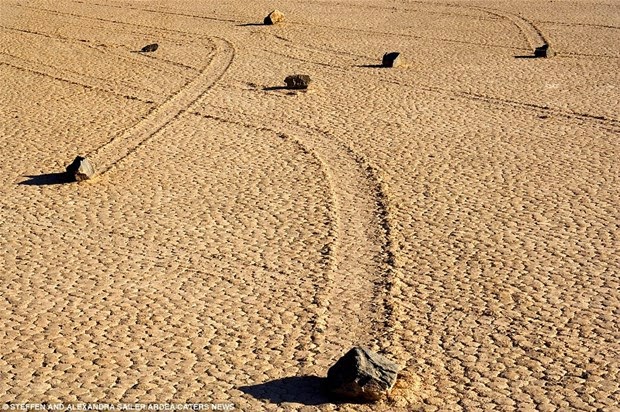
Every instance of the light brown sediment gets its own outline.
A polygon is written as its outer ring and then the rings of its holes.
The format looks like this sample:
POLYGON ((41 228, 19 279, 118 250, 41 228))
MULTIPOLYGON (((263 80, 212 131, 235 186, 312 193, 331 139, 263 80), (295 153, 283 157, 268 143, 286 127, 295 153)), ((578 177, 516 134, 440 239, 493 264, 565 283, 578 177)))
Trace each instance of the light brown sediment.
POLYGON ((287 20, 275 27, 260 24, 271 6, 265 2, 8 0, 0 2, 0 139, 0 268, 0 402, 234 403, 238 410, 381 410, 385 411, 554 410, 612 411, 620 401, 619 293, 620 205, 618 55, 618 6, 604 1, 549 2, 499 1, 310 0, 280 7, 287 20), (385 354, 405 368, 392 397, 375 405, 338 403, 324 394, 321 379, 339 356, 358 343, 385 354), (67 182, 64 169, 79 154, 94 159, 101 176, 81 183, 67 182), (285 89, 282 80, 292 74, 309 74, 313 83, 304 92, 285 89), (399 50, 408 64, 395 70, 379 67, 383 53, 399 50), (552 59, 527 59, 535 46, 549 42, 558 55, 552 59), (144 45, 158 43, 154 53, 137 53, 144 45))

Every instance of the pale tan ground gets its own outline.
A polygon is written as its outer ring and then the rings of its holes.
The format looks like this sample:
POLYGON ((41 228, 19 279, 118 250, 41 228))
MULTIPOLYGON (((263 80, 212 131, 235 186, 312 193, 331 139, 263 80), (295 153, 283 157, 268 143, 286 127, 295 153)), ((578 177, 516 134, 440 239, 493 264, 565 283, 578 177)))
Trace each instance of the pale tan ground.
POLYGON ((368 0, 281 2, 213 1, 1 0, 0 5, 0 162, 0 402, 234 402, 240 410, 467 410, 616 411, 620 402, 620 212, 620 62, 620 3, 613 1, 410 1, 368 0), (390 356, 412 374, 390 400, 374 406, 336 404, 322 394, 319 379, 333 362, 354 344, 365 344, 390 356), (102 173, 93 182, 59 184, 59 174, 78 153, 93 158, 102 173), (277 89, 291 73, 308 73, 314 81, 308 93, 277 89), (386 51, 401 51, 409 62, 404 69, 375 68, 386 51), (518 58, 546 39, 559 55, 551 59, 518 58), (273 28, 258 24, 273 7, 284 11, 288 22, 273 28), (160 43, 159 51, 145 56, 134 52, 150 42, 160 43))

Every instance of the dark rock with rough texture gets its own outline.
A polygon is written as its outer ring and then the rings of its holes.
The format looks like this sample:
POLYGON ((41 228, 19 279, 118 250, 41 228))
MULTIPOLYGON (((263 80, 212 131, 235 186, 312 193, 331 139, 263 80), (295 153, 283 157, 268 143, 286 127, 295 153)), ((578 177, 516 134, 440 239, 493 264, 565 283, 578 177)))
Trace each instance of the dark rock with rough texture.
POLYGON ((327 386, 329 391, 338 396, 366 402, 374 402, 386 397, 394 386, 398 376, 399 367, 394 363, 383 356, 362 347, 354 347, 335 363, 329 370, 327 376, 327 386))
POLYGON ((270 13, 264 18, 264 24, 267 25, 273 25, 280 22, 284 21, 284 14, 277 10, 275 10, 270 13))
POLYGON ((543 58, 552 57, 554 54, 551 49, 550 50, 548 43, 543 45, 535 48, 534 53, 534 57, 541 58, 543 58))
POLYGON ((301 75, 297 74, 288 76, 284 80, 288 89, 307 89, 311 81, 310 76, 306 75, 301 75))
POLYGON ((398 67, 402 65, 403 64, 403 60, 399 52, 390 52, 384 54, 382 60, 382 66, 385 67, 398 67))
POLYGON ((153 52, 157 50, 158 48, 158 44, 154 43, 156 44, 150 44, 143 47, 140 51, 143 52, 153 52))
POLYGON ((95 174, 95 168, 91 161, 85 157, 77 156, 71 164, 66 167, 66 172, 77 181, 81 181, 91 179, 95 174))

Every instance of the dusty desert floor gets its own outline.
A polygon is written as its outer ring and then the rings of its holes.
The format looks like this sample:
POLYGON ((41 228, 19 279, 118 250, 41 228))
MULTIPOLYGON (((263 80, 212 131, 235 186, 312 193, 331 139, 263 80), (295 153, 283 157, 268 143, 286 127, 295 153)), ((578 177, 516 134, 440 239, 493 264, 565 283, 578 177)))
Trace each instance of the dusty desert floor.
POLYGON ((465 410, 616 411, 620 402, 620 3, 614 0, 484 1, 311 0, 299 2, 176 0, 1 0, 0 5, 0 171, 0 402, 232 402, 241 410, 465 410), (358 343, 389 355, 410 375, 388 400, 373 406, 336 403, 322 394, 320 379, 338 357, 358 343), (61 173, 78 153, 94 159, 100 173, 94 180, 78 183, 63 183, 61 173), (284 76, 295 73, 309 74, 314 81, 307 92, 282 89, 284 76), (377 67, 384 52, 401 51, 408 65, 394 70, 377 67), (262 26, 262 18, 275 7, 285 13, 287 21, 279 26, 262 26), (546 40, 558 55, 547 59, 524 58, 546 40), (160 45, 153 54, 135 52, 153 41, 160 45))

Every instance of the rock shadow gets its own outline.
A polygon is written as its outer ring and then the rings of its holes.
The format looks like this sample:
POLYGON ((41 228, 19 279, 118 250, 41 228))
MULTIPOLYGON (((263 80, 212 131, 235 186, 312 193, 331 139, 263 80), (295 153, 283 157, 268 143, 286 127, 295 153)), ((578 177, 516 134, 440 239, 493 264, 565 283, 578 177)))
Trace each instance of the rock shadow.
POLYGON ((267 91, 281 90, 285 90, 289 89, 285 86, 270 86, 266 87, 263 87, 262 90, 267 91))
POLYGON ((363 68, 389 68, 380 64, 365 64, 363 65, 357 65, 354 67, 363 68))
POLYGON ((536 59, 540 58, 539 56, 529 55, 517 55, 513 57, 516 59, 536 59))
POLYGON ((294 376, 274 380, 259 384, 239 387, 238 389, 247 394, 257 399, 267 399, 272 402, 277 403, 281 403, 288 402, 314 406, 334 402, 327 394, 325 390, 325 378, 321 378, 316 376, 294 376))
POLYGON ((21 185, 32 185, 37 186, 52 185, 65 184, 75 182, 75 179, 69 174, 65 172, 61 173, 49 173, 37 175, 33 175, 25 176, 29 179, 19 183, 21 185))
POLYGON ((248 23, 238 24, 235 26, 240 27, 248 27, 261 26, 265 26, 265 24, 263 23, 259 23, 253 22, 255 23, 248 23))

